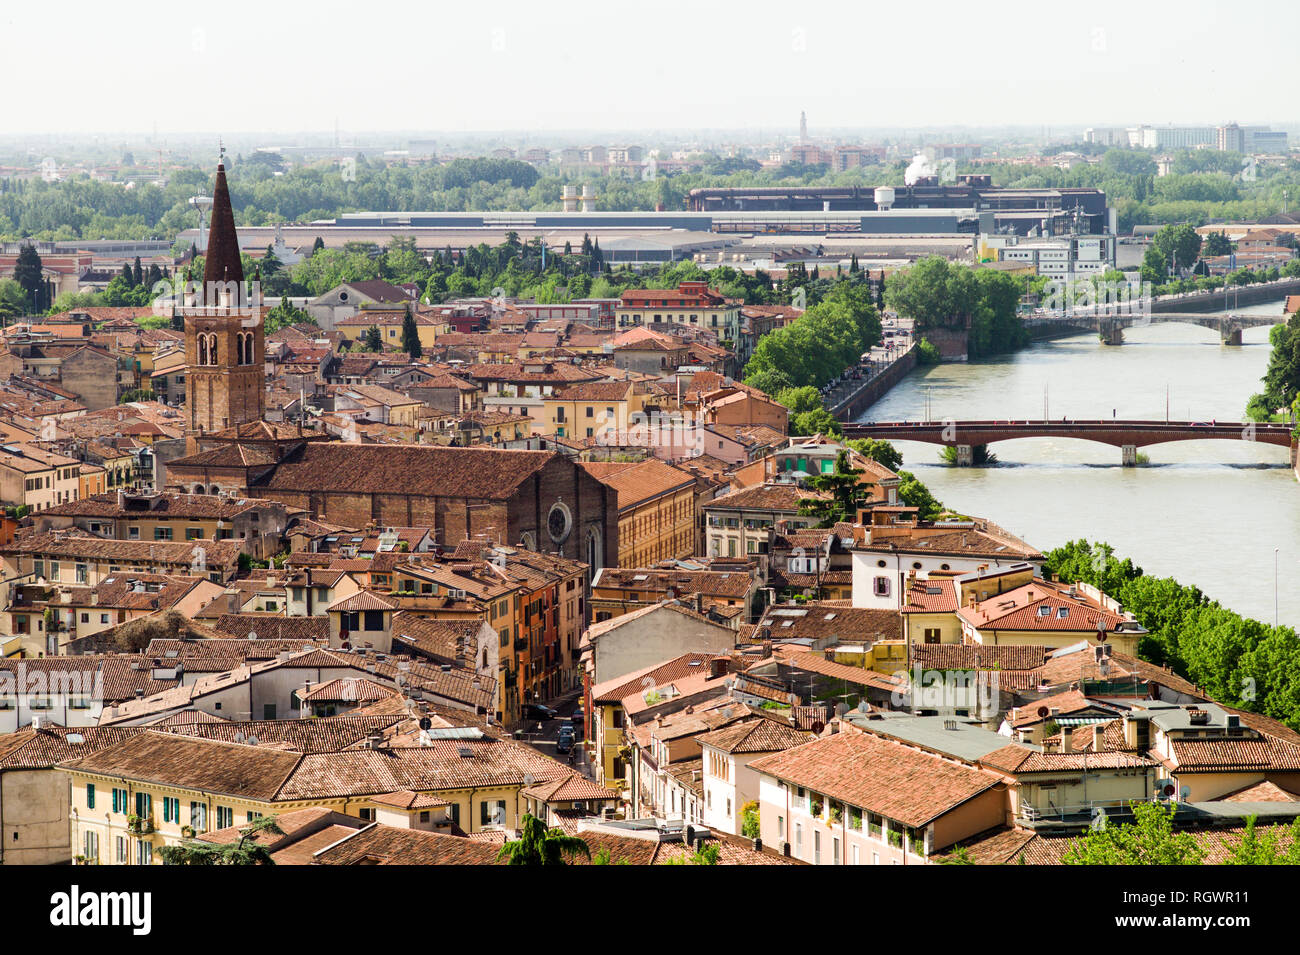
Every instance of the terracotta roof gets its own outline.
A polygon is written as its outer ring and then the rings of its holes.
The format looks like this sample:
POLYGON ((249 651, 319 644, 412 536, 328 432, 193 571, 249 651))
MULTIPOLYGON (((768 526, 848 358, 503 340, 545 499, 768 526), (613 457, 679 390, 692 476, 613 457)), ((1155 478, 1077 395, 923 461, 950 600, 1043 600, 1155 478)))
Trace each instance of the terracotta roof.
POLYGON ((416 810, 423 810, 442 807, 450 805, 447 801, 429 794, 416 793, 408 790, 402 790, 390 793, 377 795, 369 797, 369 802, 409 811, 416 810))
MULTIPOLYGON (((405 712, 389 715, 360 715, 355 711, 339 716, 307 719, 255 720, 230 721, 222 720, 205 720, 165 721, 149 724, 151 728, 195 738, 253 745, 249 740, 256 739, 256 744, 305 754, 310 753, 336 752, 355 747, 374 733, 388 731, 408 718, 405 712)), ((196 711, 176 715, 181 717, 204 716, 196 711)))
POLYGON ((705 510, 721 509, 771 511, 778 511, 799 514, 799 500, 804 499, 826 497, 825 493, 800 488, 792 484, 764 484, 739 490, 714 499, 702 505, 705 510))
POLYGON ((367 590, 362 590, 336 601, 326 609, 331 612, 391 611, 397 606, 377 594, 367 590))
POLYGON ((582 467, 603 483, 616 491, 619 511, 623 511, 637 506, 672 491, 694 488, 694 477, 652 457, 644 461, 622 467, 601 468, 595 463, 579 463, 582 467))
POLYGON ((213 628, 221 634, 243 639, 244 644, 251 642, 265 645, 271 658, 280 651, 269 652, 271 641, 279 641, 287 644, 280 649, 300 649, 306 644, 327 642, 329 633, 329 620, 325 616, 297 617, 272 616, 261 614, 232 614, 220 614, 213 628), (247 635, 254 632, 258 634, 258 641, 247 641, 247 635))
POLYGON ((777 752, 797 746, 809 741, 808 734, 785 724, 763 717, 756 717, 743 720, 718 730, 698 736, 696 741, 727 753, 742 754, 777 752))
POLYGON ((312 858, 313 864, 330 865, 497 865, 498 846, 458 836, 374 824, 346 837, 334 845, 317 851, 312 858))
POLYGON ((1295 802, 1300 801, 1300 795, 1283 788, 1276 783, 1269 780, 1265 780, 1219 797, 1220 801, 1237 802, 1295 802))
POLYGON ((1300 746, 1267 737, 1260 739, 1179 739, 1175 737, 1169 741, 1172 757, 1171 763, 1181 772, 1226 772, 1246 770, 1265 771, 1300 771, 1300 746))
POLYGON ((399 695, 397 691, 361 677, 335 678, 307 689, 298 691, 299 699, 311 702, 328 702, 369 703, 394 695, 399 695))
POLYGON ((834 605, 816 601, 801 603, 775 604, 768 607, 750 634, 750 639, 792 640, 799 639, 831 640, 837 643, 857 642, 872 643, 882 640, 896 640, 901 638, 901 621, 896 611, 880 609, 834 605))
POLYGON ((750 762, 751 769, 815 791, 854 807, 883 815, 911 827, 920 827, 1002 782, 998 775, 961 766, 927 752, 868 733, 842 732, 750 762))
POLYGON ((1013 671, 1032 671, 1044 666, 1050 648, 1037 645, 990 645, 930 644, 915 643, 911 648, 913 663, 927 669, 950 670, 964 670, 983 669, 1013 671))
POLYGON ((306 444, 288 456, 260 486, 268 491, 292 490, 321 492, 386 493, 400 486, 406 493, 491 500, 508 499, 523 482, 556 458, 556 452, 509 450, 485 448, 451 448, 422 445, 317 444, 306 444))
POLYGON ((1122 624, 1137 628, 1122 615, 1109 610, 1080 591, 1077 596, 1071 597, 1062 585, 1035 579, 1029 583, 957 610, 958 616, 980 630, 1016 630, 1063 631, 1096 633, 1100 630, 1114 631, 1122 624))
POLYGON ((134 780, 159 783, 258 800, 270 800, 304 757, 300 754, 262 747, 198 739, 173 733, 148 730, 97 752, 59 763, 64 768, 134 780))
POLYGON ((616 791, 603 787, 579 774, 574 773, 565 777, 532 786, 521 790, 522 795, 539 800, 545 803, 576 800, 580 801, 593 800, 617 800, 620 794, 616 791))

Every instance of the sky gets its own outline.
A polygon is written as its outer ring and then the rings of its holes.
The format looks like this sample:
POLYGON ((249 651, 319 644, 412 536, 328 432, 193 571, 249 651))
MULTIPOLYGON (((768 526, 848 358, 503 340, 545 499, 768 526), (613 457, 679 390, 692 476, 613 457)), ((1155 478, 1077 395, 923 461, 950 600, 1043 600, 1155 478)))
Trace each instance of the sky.
POLYGON ((444 135, 509 130, 748 129, 790 134, 806 109, 812 136, 821 130, 1017 125, 1026 127, 1297 122, 1294 39, 1300 24, 1298 0, 1124 0, 1068 4, 1037 2, 815 2, 612 2, 329 0, 307 3, 272 0, 180 4, 141 0, 125 5, 69 0, 60 4, 6 3, 0 11, 7 77, 27 76, 30 85, 0 110, 0 134, 184 133, 402 130, 444 135))

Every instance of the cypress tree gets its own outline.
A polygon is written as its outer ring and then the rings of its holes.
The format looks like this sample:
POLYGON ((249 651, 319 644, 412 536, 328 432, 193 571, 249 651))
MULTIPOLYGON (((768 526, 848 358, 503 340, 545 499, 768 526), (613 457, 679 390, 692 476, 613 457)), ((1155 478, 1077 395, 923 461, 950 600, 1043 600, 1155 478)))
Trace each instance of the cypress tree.
POLYGON ((402 344, 403 350, 407 351, 413 361, 418 360, 422 355, 422 347, 420 341, 416 322, 409 305, 406 305, 402 329, 402 344))

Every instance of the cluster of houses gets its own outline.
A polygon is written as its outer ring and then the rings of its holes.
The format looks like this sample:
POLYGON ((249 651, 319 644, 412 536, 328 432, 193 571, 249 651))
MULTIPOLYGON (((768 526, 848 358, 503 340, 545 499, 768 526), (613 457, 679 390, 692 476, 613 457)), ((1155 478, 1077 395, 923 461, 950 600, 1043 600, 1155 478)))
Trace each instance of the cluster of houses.
MULTIPOLYGON (((608 325, 488 302, 410 311, 429 321, 431 355, 352 352, 351 319, 270 333, 228 304, 184 310, 178 339, 87 317, 87 334, 132 342, 131 366, 109 345, 116 388, 154 377, 172 346, 183 361, 182 405, 152 399, 93 408, 66 373, 14 373, 0 388, 0 482, 5 508, 0 560, 0 863, 156 864, 162 848, 197 840, 227 843, 257 819, 275 815, 283 833, 258 836, 280 864, 490 863, 530 816, 577 836, 606 861, 653 864, 711 857, 724 864, 923 864, 942 860, 1057 862, 1081 829, 1126 817, 1135 801, 1168 801, 1183 826, 1224 852, 1250 815, 1281 826, 1300 813, 1300 736, 1274 720, 1220 706, 1183 678, 1140 659, 1143 627, 1105 592, 1045 573, 1043 554, 987 519, 924 519, 891 469, 823 435, 789 436, 785 409, 725 373, 744 325, 735 304, 696 286, 638 294, 614 304, 608 325), (853 510, 820 487, 824 475, 854 476, 853 510), (563 748, 554 729, 551 704, 564 706, 574 743, 563 748)), ((216 276, 241 276, 221 169, 206 267, 216 276)), ((406 304, 365 315, 384 341, 406 321, 406 304)))

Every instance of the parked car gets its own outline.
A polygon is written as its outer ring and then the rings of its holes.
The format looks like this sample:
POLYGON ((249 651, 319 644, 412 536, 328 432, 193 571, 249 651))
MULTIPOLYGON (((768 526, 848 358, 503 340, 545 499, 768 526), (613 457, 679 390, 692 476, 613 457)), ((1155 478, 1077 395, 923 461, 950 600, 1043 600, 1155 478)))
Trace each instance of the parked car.
POLYGON ((532 703, 523 705, 523 715, 525 719, 546 720, 554 719, 557 715, 555 710, 549 707, 539 704, 532 703))

